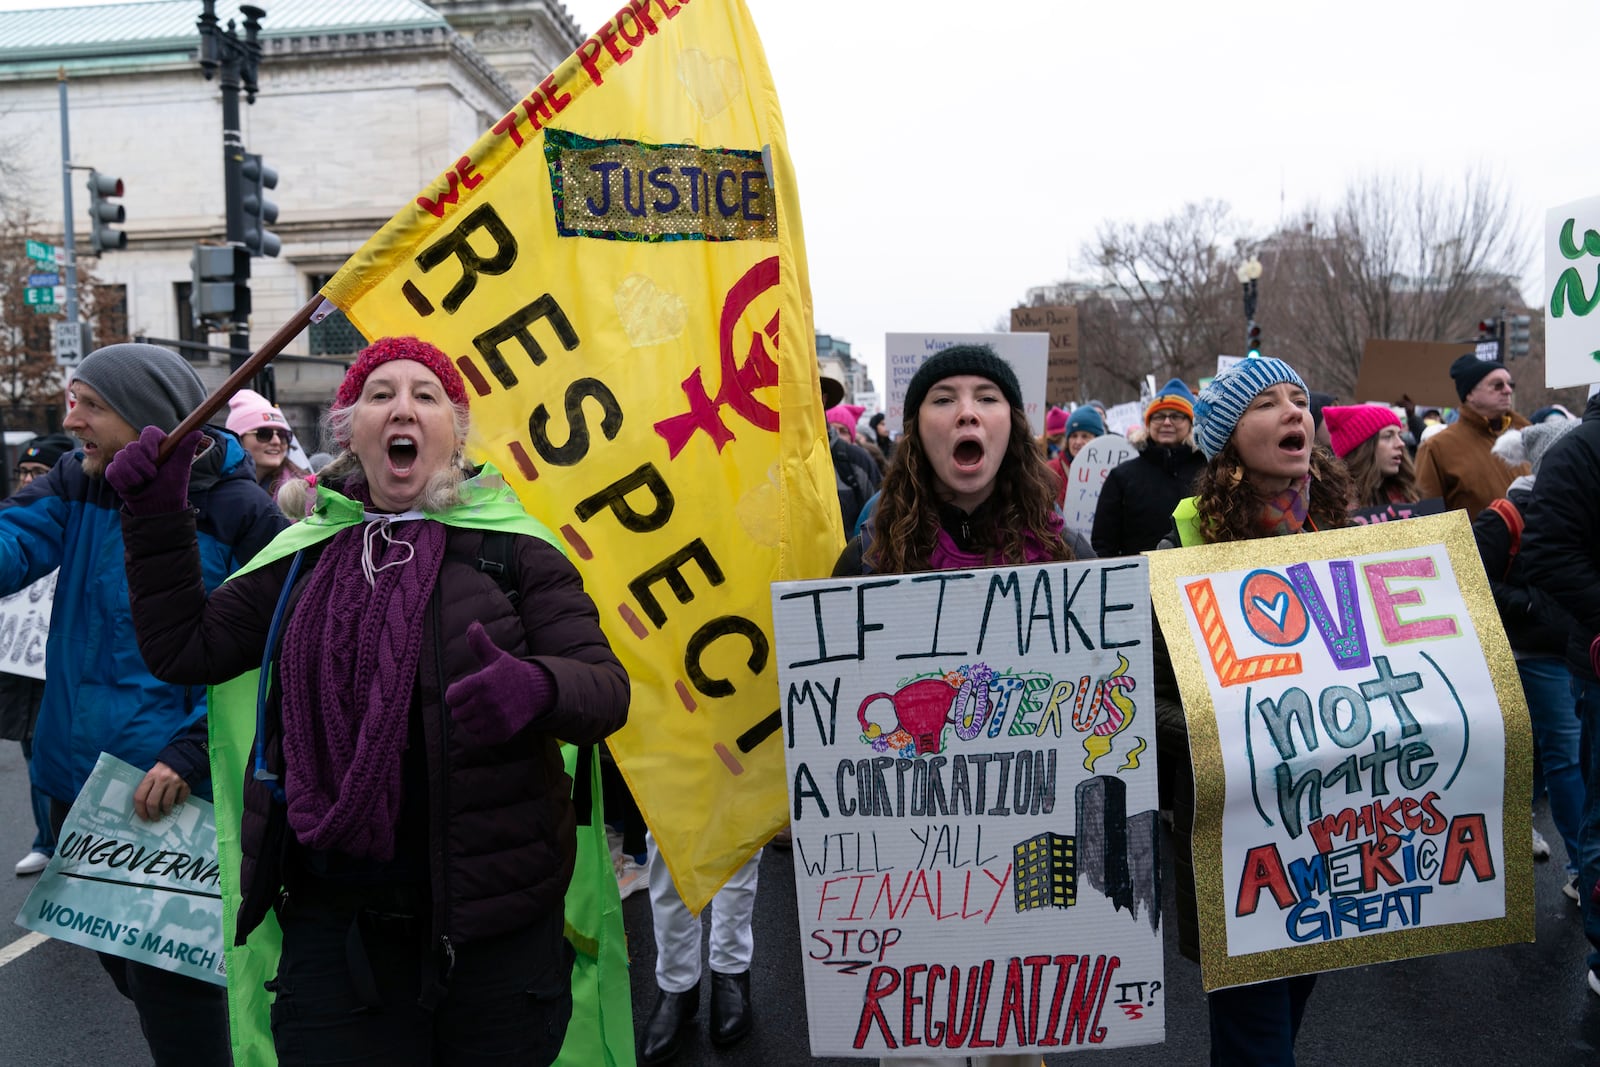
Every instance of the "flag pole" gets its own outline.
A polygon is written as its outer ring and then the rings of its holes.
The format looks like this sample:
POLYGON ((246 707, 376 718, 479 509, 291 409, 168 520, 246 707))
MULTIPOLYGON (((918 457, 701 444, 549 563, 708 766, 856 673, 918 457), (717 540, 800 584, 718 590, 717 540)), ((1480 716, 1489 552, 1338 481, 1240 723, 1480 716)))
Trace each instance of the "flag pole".
POLYGON ((320 293, 315 295, 271 336, 254 354, 230 374, 228 378, 196 409, 187 416, 161 444, 158 450, 157 463, 164 462, 180 440, 190 432, 203 426, 239 389, 243 387, 313 321, 321 317, 317 314, 326 302, 320 293))

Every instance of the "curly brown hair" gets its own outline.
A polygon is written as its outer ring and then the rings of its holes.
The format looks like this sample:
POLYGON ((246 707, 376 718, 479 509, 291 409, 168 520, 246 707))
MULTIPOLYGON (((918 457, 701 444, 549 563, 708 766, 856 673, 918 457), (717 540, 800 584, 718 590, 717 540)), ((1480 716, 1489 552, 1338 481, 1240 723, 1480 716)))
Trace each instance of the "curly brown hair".
MULTIPOLYGON (((877 573, 894 574, 928 570, 940 527, 938 480, 921 441, 916 415, 908 414, 871 519, 873 536, 866 552, 866 563, 877 573)), ((1022 409, 1012 406, 1009 440, 987 504, 990 525, 985 532, 992 546, 986 557, 993 563, 1027 564, 1025 535, 1029 535, 1049 551, 1053 560, 1069 560, 1074 557, 1061 536, 1053 508, 1060 482, 1047 465, 1022 409)))
POLYGON ((1421 496, 1417 485, 1414 465, 1409 450, 1402 448, 1400 469, 1393 475, 1384 475, 1376 464, 1375 457, 1378 438, 1376 434, 1359 443, 1344 460, 1352 485, 1352 506, 1357 508, 1370 507, 1385 507, 1394 502, 1415 503, 1421 496))
MULTIPOLYGON (((1261 536, 1256 523, 1267 497, 1246 480, 1243 464, 1231 440, 1202 470, 1195 483, 1196 507, 1200 531, 1208 543, 1248 540, 1261 536)), ((1313 446, 1310 465, 1311 491, 1307 520, 1313 529, 1323 530, 1349 526, 1350 479, 1344 466, 1328 448, 1319 444, 1313 446)))

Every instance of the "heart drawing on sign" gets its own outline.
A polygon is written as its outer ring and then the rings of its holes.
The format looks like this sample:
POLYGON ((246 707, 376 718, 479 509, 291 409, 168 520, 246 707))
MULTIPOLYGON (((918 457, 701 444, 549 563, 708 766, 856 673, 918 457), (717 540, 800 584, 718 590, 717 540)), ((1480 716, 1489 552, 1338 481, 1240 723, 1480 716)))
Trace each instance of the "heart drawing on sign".
POLYGON ((1251 599, 1252 606, 1272 621, 1281 630, 1283 629, 1289 608, 1289 598, 1287 593, 1280 591, 1270 602, 1254 595, 1251 599))

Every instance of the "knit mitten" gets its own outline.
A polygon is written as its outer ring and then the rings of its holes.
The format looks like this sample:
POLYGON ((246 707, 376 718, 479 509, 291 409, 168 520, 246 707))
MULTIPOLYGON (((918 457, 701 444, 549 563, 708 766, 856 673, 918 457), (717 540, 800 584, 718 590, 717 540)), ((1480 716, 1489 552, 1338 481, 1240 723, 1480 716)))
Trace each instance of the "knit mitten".
POLYGON ((142 430, 138 439, 119 450, 105 469, 104 475, 108 483, 118 492, 128 513, 137 516, 170 513, 188 508, 187 491, 192 463, 203 434, 198 430, 192 431, 181 440, 164 462, 158 462, 157 453, 167 434, 158 427, 148 426, 142 430))
POLYGON ((446 691, 446 701, 456 721, 474 740, 487 745, 506 741, 554 705, 555 681, 544 667, 515 657, 495 645, 479 622, 473 620, 467 631, 469 646, 481 665, 477 671, 452 683, 446 691))

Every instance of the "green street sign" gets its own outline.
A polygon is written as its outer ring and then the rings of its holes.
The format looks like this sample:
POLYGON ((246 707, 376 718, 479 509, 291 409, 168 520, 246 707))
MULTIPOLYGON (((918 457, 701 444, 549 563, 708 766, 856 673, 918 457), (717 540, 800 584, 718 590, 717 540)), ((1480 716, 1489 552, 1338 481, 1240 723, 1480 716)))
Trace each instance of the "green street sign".
POLYGON ((25 288, 25 306, 54 306, 56 302, 56 287, 47 286, 25 288))
POLYGON ((26 242, 26 254, 29 258, 39 262, 48 263, 55 263, 57 250, 55 246, 28 238, 26 242))

